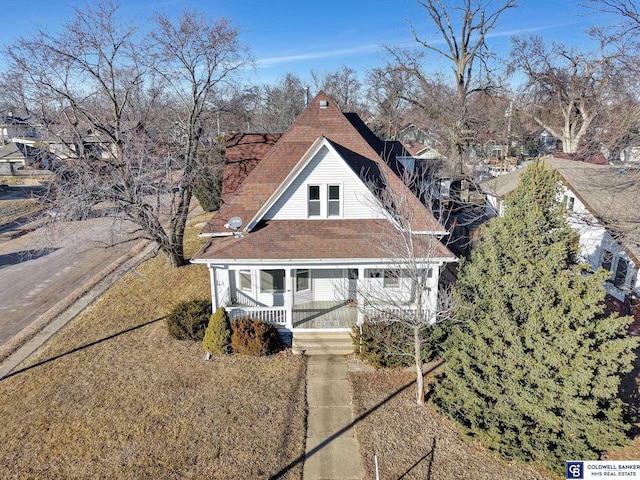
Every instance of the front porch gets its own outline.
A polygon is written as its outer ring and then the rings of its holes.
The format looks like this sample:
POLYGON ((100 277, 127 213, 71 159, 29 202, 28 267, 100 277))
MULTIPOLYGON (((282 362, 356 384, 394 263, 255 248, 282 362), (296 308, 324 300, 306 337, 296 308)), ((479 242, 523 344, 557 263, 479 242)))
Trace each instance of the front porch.
MULTIPOLYGON (((361 324, 369 317, 406 315, 408 311, 417 310, 415 282, 401 270, 374 263, 374 265, 348 265, 341 269, 333 265, 322 266, 316 265, 312 268, 279 268, 275 265, 254 266, 250 265, 233 268, 211 268, 212 300, 213 308, 224 307, 230 319, 245 318, 259 319, 277 326, 282 333, 309 330, 338 331, 349 332, 354 324, 361 324)), ((437 269, 427 264, 423 273, 428 286, 427 295, 423 295, 421 309, 426 309, 437 301, 437 269)))
MULTIPOLYGON (((346 301, 313 301, 293 305, 292 312, 293 329, 349 329, 358 321, 358 309, 346 301)), ((286 307, 251 307, 236 304, 226 308, 230 319, 249 317, 269 322, 277 326, 286 327, 286 307)))

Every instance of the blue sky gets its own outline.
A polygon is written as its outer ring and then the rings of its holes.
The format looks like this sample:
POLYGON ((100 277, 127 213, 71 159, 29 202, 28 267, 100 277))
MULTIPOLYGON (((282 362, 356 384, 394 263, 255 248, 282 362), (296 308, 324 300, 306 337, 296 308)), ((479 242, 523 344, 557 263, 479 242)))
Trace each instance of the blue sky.
MULTIPOLYGON (((272 83, 289 71, 308 81, 310 71, 331 72, 345 64, 364 75, 367 69, 385 64, 383 45, 412 45, 412 35, 407 23, 409 18, 425 38, 437 39, 437 34, 423 9, 413 0, 324 0, 320 2, 309 2, 304 0, 120 0, 122 16, 147 20, 153 11, 172 14, 186 8, 205 12, 213 17, 226 16, 239 28, 242 42, 247 45, 257 61, 257 70, 247 74, 248 81, 255 83, 272 83)), ((555 40, 578 46, 587 45, 588 39, 585 32, 592 23, 603 20, 601 16, 584 16, 584 10, 578 7, 578 0, 520 0, 520 7, 509 11, 503 16, 488 43, 500 56, 506 56, 509 49, 509 40, 512 35, 534 33, 551 40, 555 40)), ((0 44, 7 45, 36 26, 54 31, 73 15, 73 5, 85 5, 84 1, 62 0, 1 0, 5 17, 0 33, 0 44)))

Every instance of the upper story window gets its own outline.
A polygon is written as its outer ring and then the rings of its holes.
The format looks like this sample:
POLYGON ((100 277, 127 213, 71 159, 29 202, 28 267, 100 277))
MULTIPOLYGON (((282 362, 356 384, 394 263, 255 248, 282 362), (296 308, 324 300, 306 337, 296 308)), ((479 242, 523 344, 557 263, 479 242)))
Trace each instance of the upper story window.
POLYGON ((613 253, 607 250, 603 250, 602 254, 601 263, 602 268, 606 269, 611 271, 612 267, 613 257, 613 253))
POLYGON ((326 184, 316 185, 307 185, 307 217, 314 217, 324 218, 335 217, 342 217, 342 185, 336 185, 326 184))
POLYGON ((308 216, 320 216, 321 214, 320 185, 308 185, 308 216))
POLYGON ((565 195, 565 203, 567 211, 572 212, 574 211, 574 208, 575 198, 571 196, 567 195, 565 195))
POLYGON ((626 259, 621 257, 614 258, 613 253, 607 250, 603 250, 602 254, 601 265, 604 269, 611 271, 612 275, 610 279, 616 287, 620 288, 625 285, 628 269, 628 263, 626 259))
POLYGON ((327 208, 328 216, 340 216, 341 205, 340 202, 340 186, 336 185, 328 185, 328 197, 327 208))
POLYGON ((618 258, 615 272, 614 281, 614 285, 619 288, 624 287, 627 275, 628 265, 627 261, 623 258, 618 258))

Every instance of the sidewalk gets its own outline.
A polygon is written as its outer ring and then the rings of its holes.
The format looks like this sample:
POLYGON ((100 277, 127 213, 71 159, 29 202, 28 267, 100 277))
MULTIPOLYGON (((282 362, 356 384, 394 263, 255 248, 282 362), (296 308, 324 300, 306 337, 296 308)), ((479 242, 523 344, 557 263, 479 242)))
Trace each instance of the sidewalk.
MULTIPOLYGON (((7 375, 34 352, 58 331, 107 290, 126 273, 137 266, 156 246, 145 240, 140 242, 130 250, 128 254, 122 256, 102 271, 97 273, 82 289, 82 293, 74 292, 61 301, 20 333, 0 349, 0 354, 3 354, 8 350, 6 356, 0 355, 0 380, 7 375)), ((197 204, 189 212, 188 224, 204 210, 197 204)))
MULTIPOLYGON (((39 327, 37 332, 27 341, 0 362, 0 379, 6 376, 53 336, 59 330, 75 317, 116 282, 122 276, 137 265, 153 248, 154 244, 148 244, 143 248, 133 248, 134 255, 124 255, 105 271, 104 275, 98 274, 94 280, 93 286, 77 299, 73 293, 68 299, 64 299, 61 303, 64 307, 60 314, 56 310, 60 307, 54 306, 52 315, 43 314, 43 317, 52 316, 52 320, 46 322, 43 327, 39 327)), ((30 332, 21 332, 17 336, 25 335, 30 332)), ((35 321, 36 327, 39 322, 35 321)))
POLYGON ((351 389, 347 376, 347 360, 345 356, 322 355, 307 356, 307 392, 308 418, 305 460, 303 470, 303 480, 362 480, 363 474, 358 443, 353 424, 352 400, 351 389))

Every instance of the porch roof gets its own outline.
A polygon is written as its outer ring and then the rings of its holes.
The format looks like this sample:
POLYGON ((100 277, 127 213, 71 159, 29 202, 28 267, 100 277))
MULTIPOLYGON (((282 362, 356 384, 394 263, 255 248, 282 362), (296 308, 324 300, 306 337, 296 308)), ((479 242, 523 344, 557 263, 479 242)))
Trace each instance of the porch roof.
MULTIPOLYGON (((269 260, 284 260, 315 261, 329 259, 391 259, 400 260, 407 257, 406 251, 399 246, 402 238, 399 232, 386 220, 356 220, 333 219, 329 220, 272 220, 259 223, 251 233, 245 236, 213 237, 192 259, 198 261, 269 260)), ((429 260, 456 261, 456 256, 439 241, 434 235, 414 235, 414 240, 416 256, 429 260)))

